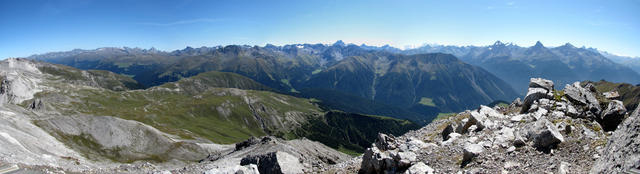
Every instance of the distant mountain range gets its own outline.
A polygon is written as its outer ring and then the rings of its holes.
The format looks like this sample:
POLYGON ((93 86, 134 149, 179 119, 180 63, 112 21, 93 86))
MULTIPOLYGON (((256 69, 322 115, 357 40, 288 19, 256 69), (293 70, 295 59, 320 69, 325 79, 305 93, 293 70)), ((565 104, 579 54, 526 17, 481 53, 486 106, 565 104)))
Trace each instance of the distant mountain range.
POLYGON ((538 42, 532 47, 522 47, 512 44, 507 44, 497 41, 493 45, 487 46, 458 46, 426 45, 418 48, 405 50, 393 49, 386 47, 374 47, 368 46, 362 47, 374 50, 384 50, 402 54, 446 53, 451 54, 470 64, 479 66, 494 74, 508 83, 521 95, 525 94, 527 89, 528 79, 532 77, 540 77, 550 79, 556 82, 556 87, 562 88, 566 84, 576 81, 590 80, 595 81, 604 80, 616 82, 636 83, 640 82, 640 59, 634 59, 617 56, 604 52, 598 51, 592 48, 578 48, 568 43, 558 47, 545 47, 542 43, 538 42))
POLYGON ((639 73, 640 73, 640 57, 636 57, 622 56, 616 55, 605 51, 601 51, 593 48, 588 49, 590 50, 599 53, 613 61, 622 65, 626 66, 639 73))
POLYGON ((339 41, 332 45, 316 44, 300 44, 280 46, 268 45, 263 47, 234 45, 213 47, 187 48, 170 52, 165 52, 152 49, 124 48, 101 48, 93 50, 74 50, 66 52, 59 52, 30 56, 31 59, 66 65, 82 69, 93 69, 106 70, 130 76, 146 87, 157 86, 210 71, 232 72, 249 78, 278 92, 291 95, 312 97, 320 100, 321 104, 331 109, 339 109, 349 112, 391 116, 426 123, 435 117, 438 113, 459 111, 472 108, 482 104, 488 104, 496 100, 511 100, 518 95, 507 83, 482 68, 467 64, 448 54, 421 54, 409 55, 394 53, 383 49, 394 49, 390 47, 383 47, 376 51, 374 47, 347 45, 339 41), (364 103, 373 103, 386 109, 372 109, 364 103), (349 103, 338 101, 343 96, 357 102, 349 103))
POLYGON ((633 69, 640 71, 640 59, 618 56, 591 48, 578 48, 568 43, 558 47, 545 47, 540 41, 530 47, 523 47, 498 41, 488 46, 457 46, 427 45, 412 49, 403 50, 389 46, 374 46, 346 44, 340 40, 333 44, 297 44, 278 46, 268 44, 264 47, 235 45, 197 48, 188 47, 184 49, 167 52, 154 49, 124 48, 101 48, 93 50, 76 50, 35 55, 28 57, 31 59, 66 65, 87 70, 91 69, 106 70, 130 76, 146 88, 172 82, 201 73, 211 71, 232 72, 249 78, 277 92, 290 95, 318 99, 323 107, 359 113, 391 116, 425 123, 439 113, 454 112, 472 108, 480 104, 488 104, 497 100, 510 100, 526 93, 528 78, 539 77, 553 80, 559 89, 572 82, 588 80, 595 81, 603 80, 636 84, 640 82, 640 74, 633 69), (378 106, 371 109, 370 105, 378 106))

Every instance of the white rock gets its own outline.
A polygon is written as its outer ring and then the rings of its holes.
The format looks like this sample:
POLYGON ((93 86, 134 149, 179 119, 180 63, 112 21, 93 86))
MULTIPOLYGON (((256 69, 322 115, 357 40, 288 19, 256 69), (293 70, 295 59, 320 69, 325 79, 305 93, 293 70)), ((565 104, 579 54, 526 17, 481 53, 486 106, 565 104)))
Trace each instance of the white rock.
POLYGON ((548 113, 548 110, 547 110, 543 108, 539 108, 534 114, 533 112, 533 116, 535 120, 538 120, 544 116, 548 113))
POLYGON ((503 118, 504 116, 504 115, 497 111, 489 107, 482 105, 481 106, 479 110, 479 113, 491 118, 503 118))
POLYGON ((552 117, 555 118, 560 118, 564 117, 564 113, 559 111, 553 111, 551 114, 552 117))
POLYGON ((561 162, 559 169, 558 167, 558 172, 556 173, 561 174, 565 174, 569 173, 569 163, 565 162, 561 162))
POLYGON ((510 118, 510 121, 515 122, 519 122, 525 119, 525 117, 528 117, 528 114, 518 114, 520 115, 516 115, 510 118))
POLYGON ((451 144, 461 136, 462 136, 461 134, 457 133, 452 133, 450 134, 449 135, 449 139, 446 139, 448 140, 442 142, 442 145, 447 145, 451 144))
POLYGON ((469 144, 464 147, 463 157, 463 161, 468 161, 478 156, 483 152, 484 152, 484 147, 480 145, 476 144, 469 144))
POLYGON ((507 161, 506 163, 505 161, 504 168, 507 169, 514 169, 520 166, 520 164, 516 162, 512 161, 507 161))
POLYGON ((405 174, 432 174, 436 171, 430 167, 422 162, 418 162, 410 167, 410 168, 405 171, 405 174))
POLYGON ((543 88, 549 91, 551 91, 554 89, 554 85, 553 81, 541 78, 530 78, 529 88, 543 88))
POLYGON ((470 127, 471 125, 475 125, 477 126, 477 130, 482 130, 485 126, 483 125, 486 119, 486 115, 482 114, 477 111, 472 111, 470 115, 469 120, 466 124, 465 127, 470 127))
POLYGON ((507 149, 507 153, 508 151, 509 153, 515 151, 516 149, 516 147, 515 146, 511 146, 507 149))
POLYGON ((507 147, 509 143, 510 142, 511 142, 515 139, 514 130, 513 128, 512 128, 505 127, 495 133, 498 134, 493 136, 495 136, 494 145, 499 145, 503 147, 507 147))
POLYGON ((528 129, 529 130, 528 135, 529 139, 533 140, 533 146, 541 148, 547 148, 555 144, 564 142, 564 138, 553 124, 546 119, 542 117, 541 119, 533 123, 533 125, 529 126, 528 129))

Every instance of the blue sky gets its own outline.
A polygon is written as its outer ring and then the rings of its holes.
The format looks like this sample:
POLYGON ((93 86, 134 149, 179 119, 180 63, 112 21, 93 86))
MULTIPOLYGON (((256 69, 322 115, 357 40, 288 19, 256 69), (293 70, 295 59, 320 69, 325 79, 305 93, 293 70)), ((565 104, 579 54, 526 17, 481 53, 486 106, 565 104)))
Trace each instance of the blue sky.
POLYGON ((153 47, 163 50, 181 49, 187 46, 198 47, 234 44, 263 45, 270 43, 278 45, 297 43, 332 43, 339 39, 349 43, 376 45, 389 44, 396 47, 403 48, 430 43, 453 45, 488 45, 498 40, 515 43, 522 46, 531 46, 538 40, 547 46, 558 46, 568 42, 578 46, 592 47, 622 55, 640 56, 640 0, 612 1, 596 1, 592 0, 576 1, 504 1, 454 0, 438 1, 382 0, 353 1, 339 0, 269 1, 265 0, 247 1, 242 0, 220 1, 206 1, 186 0, 182 1, 110 0, 99 1, 85 0, 44 0, 40 1, 24 0, 15 1, 0 0, 0 58, 20 57, 53 51, 67 51, 75 48, 90 49, 101 47, 133 47, 148 48, 153 47))

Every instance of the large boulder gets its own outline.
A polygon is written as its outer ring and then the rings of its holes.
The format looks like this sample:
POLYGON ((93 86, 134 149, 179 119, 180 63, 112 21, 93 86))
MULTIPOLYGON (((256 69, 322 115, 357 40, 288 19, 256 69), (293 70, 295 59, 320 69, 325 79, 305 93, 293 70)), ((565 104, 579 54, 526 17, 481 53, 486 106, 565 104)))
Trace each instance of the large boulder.
POLYGON ((552 99, 553 95, 552 91, 545 89, 547 88, 537 87, 530 87, 528 90, 527 94, 524 99, 521 111, 521 113, 525 113, 528 112, 531 106, 535 101, 546 98, 547 99, 552 99))
POLYGON ((436 171, 435 170, 422 162, 419 162, 413 165, 408 169, 403 173, 405 174, 432 174, 436 171))
POLYGON ((443 140, 444 141, 448 140, 449 138, 449 134, 454 133, 456 128, 458 127, 456 123, 451 123, 445 127, 441 133, 443 140))
MULTIPOLYGON (((568 100, 572 102, 573 104, 586 107, 586 110, 591 113, 597 115, 599 115, 601 112, 600 104, 599 103, 595 96, 591 91, 580 86, 580 82, 575 82, 575 83, 571 85, 567 84, 564 89, 564 93, 568 100)), ((584 116, 590 117, 590 114, 585 114, 584 116)))
POLYGON ((547 90, 548 91, 553 91, 554 89, 554 83, 550 80, 539 78, 530 78, 529 88, 543 88, 547 90))
POLYGON ((484 148, 482 145, 476 144, 467 144, 469 145, 465 145, 463 151, 463 163, 467 163, 471 161, 474 158, 478 156, 483 152, 484 152, 484 148))
POLYGON ((382 173, 389 172, 393 173, 398 171, 398 165, 395 159, 392 157, 396 155, 392 152, 379 150, 376 146, 372 146, 372 147, 367 149, 363 155, 360 169, 359 173, 382 173))
POLYGON ((619 91, 612 91, 608 92, 604 92, 603 95, 605 98, 613 100, 614 99, 618 99, 620 96, 618 92, 619 91))
POLYGON ((470 126, 475 125, 477 129, 474 130, 479 131, 486 127, 485 126, 484 123, 487 119, 486 115, 481 113, 478 111, 472 111, 470 114, 469 120, 466 122, 463 128, 462 133, 466 132, 470 126))
POLYGON ((396 140, 392 136, 388 136, 385 134, 379 134, 377 142, 370 148, 367 149, 363 155, 361 164, 360 173, 396 173, 406 171, 413 164, 417 161, 417 156, 414 152, 408 151, 401 151, 402 147, 398 147, 396 140), (380 146, 386 147, 383 149, 378 147, 380 146))
POLYGON ((611 131, 615 130, 618 125, 622 122, 627 111, 623 103, 623 102, 616 100, 612 100, 608 105, 608 106, 603 112, 601 115, 600 122, 602 126, 605 131, 611 131))
POLYGON ((386 150, 395 149, 396 147, 396 141, 394 136, 381 133, 380 134, 379 132, 377 142, 376 140, 375 145, 381 150, 386 150))
POLYGON ((549 121, 545 118, 542 118, 527 127, 528 132, 527 135, 527 139, 533 141, 533 146, 537 148, 548 149, 559 143, 564 142, 564 138, 558 130, 556 126, 555 126, 549 121))
POLYGON ((640 107, 637 107, 635 111, 629 116, 609 138, 608 142, 602 153, 602 155, 594 164, 590 172, 593 173, 624 173, 633 171, 637 172, 640 167, 640 138, 638 138, 640 133, 640 107))
POLYGON ((288 173, 286 174, 293 173, 303 173, 304 166, 298 158, 292 155, 285 152, 277 151, 273 152, 259 155, 252 156, 252 155, 244 157, 241 161, 240 165, 244 166, 252 164, 257 165, 258 171, 262 174, 279 174, 288 173))

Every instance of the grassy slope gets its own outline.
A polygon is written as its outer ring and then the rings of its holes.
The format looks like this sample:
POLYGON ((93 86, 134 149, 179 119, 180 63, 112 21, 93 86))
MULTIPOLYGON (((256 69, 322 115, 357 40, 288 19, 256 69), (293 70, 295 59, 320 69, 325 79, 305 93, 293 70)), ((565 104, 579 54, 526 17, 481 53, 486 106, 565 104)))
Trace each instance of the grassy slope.
MULTIPOLYGON (((369 116, 336 112, 320 113, 321 109, 308 99, 298 98, 266 91, 242 90, 216 87, 230 87, 250 89, 270 89, 246 77, 231 73, 209 72, 173 83, 169 83, 157 88, 141 90, 117 91, 97 88, 73 87, 66 84, 58 84, 60 89, 72 89, 53 92, 42 92, 37 94, 36 98, 46 98, 69 97, 71 102, 64 102, 48 103, 53 107, 57 108, 65 114, 73 114, 104 115, 139 121, 152 126, 162 131, 188 139, 203 138, 216 143, 233 143, 241 141, 253 136, 259 136, 270 134, 288 138, 306 137, 323 143, 347 153, 354 154, 360 153, 373 142, 378 132, 390 133, 398 135, 420 126, 408 121, 376 116, 369 116), (298 126, 284 122, 290 129, 278 127, 277 125, 267 125, 266 130, 261 128, 261 122, 256 119, 255 113, 266 120, 282 120, 292 116, 284 113, 292 111, 301 112, 303 118, 298 126), (246 99, 254 100, 251 105, 247 104, 246 99)), ((76 73, 70 73, 64 71, 54 74, 66 79, 73 79, 82 80, 76 73)))
MULTIPOLYGON (((214 90, 202 93, 199 97, 188 96, 178 92, 168 91, 136 91, 118 92, 106 90, 82 90, 77 92, 84 96, 79 98, 80 102, 75 102, 68 106, 81 113, 93 115, 106 115, 119 117, 124 119, 135 120, 148 124, 165 132, 178 135, 184 138, 202 137, 216 143, 233 143, 244 140, 252 136, 260 136, 265 135, 265 131, 261 129, 260 123, 255 118, 248 105, 243 100, 244 96, 228 95, 217 95, 224 90, 214 90), (230 111, 230 115, 225 115, 218 111, 218 106, 230 111)), ((258 99, 263 104, 278 111, 279 115, 269 115, 263 112, 262 117, 283 117, 283 113, 290 111, 312 112, 317 111, 316 107, 304 99, 289 97, 262 91, 247 91, 247 96, 258 99), (283 104, 272 97, 274 95, 285 98, 291 105, 283 104)), ((279 130, 270 130, 275 132, 279 130)))
MULTIPOLYGON (((603 93, 601 92, 618 91, 620 95, 619 101, 620 99, 624 104, 628 111, 634 111, 640 101, 640 87, 625 83, 616 83, 604 81, 599 81, 597 82, 593 82, 598 92, 603 93)), ((585 83, 587 82, 582 82, 585 83)))
POLYGON ((95 81, 98 88, 100 87, 112 90, 120 91, 132 89, 140 89, 143 87, 138 82, 127 76, 122 75, 113 73, 108 71, 100 70, 92 70, 86 71, 87 73, 83 75, 82 71, 74 68, 62 65, 43 64, 37 68, 42 72, 63 78, 73 83, 74 82, 90 82, 95 81))
POLYGON ((318 100, 317 102, 324 110, 339 110, 347 112, 376 115, 392 116, 395 118, 407 119, 415 121, 421 124, 425 124, 432 119, 425 118, 422 114, 410 111, 406 109, 394 106, 384 104, 363 98, 338 91, 323 89, 303 89, 299 95, 308 98, 313 98, 318 100))
POLYGON ((272 91, 276 91, 251 79, 234 73, 211 71, 205 72, 189 78, 182 79, 175 83, 167 83, 160 86, 163 87, 174 89, 179 87, 189 94, 195 94, 200 93, 206 91, 206 89, 215 87, 224 88, 229 88, 248 89, 253 90, 272 91))
POLYGON ((310 139, 322 142, 326 145, 348 154, 355 155, 361 153, 374 142, 379 132, 396 135, 402 135, 408 131, 420 128, 418 124, 405 120, 401 120, 388 117, 362 115, 358 114, 346 113, 338 111, 331 111, 326 113, 324 118, 312 120, 308 125, 296 131, 295 135, 306 137, 310 139))

